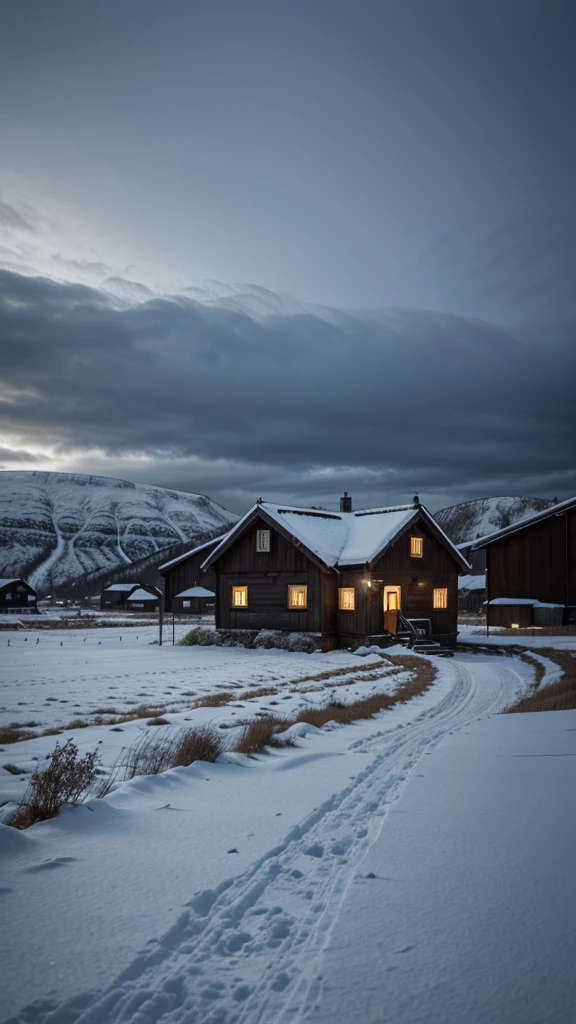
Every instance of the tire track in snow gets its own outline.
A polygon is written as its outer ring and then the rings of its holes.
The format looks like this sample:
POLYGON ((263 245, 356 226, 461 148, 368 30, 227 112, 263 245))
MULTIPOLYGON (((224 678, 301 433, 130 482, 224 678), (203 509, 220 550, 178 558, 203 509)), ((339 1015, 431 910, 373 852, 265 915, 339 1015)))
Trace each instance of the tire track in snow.
POLYGON ((89 992, 57 1005, 30 1007, 13 1020, 13 1024, 179 1024, 285 1024, 304 1020, 321 994, 321 958, 344 899, 369 849, 379 836, 390 809, 422 755, 436 745, 445 734, 504 707, 519 688, 514 670, 494 663, 474 665, 474 673, 456 660, 445 668, 452 676, 448 691, 434 706, 424 708, 410 724, 378 732, 354 744, 353 749, 375 755, 371 762, 343 791, 336 793, 243 874, 213 890, 197 893, 172 929, 160 941, 150 944, 100 997, 89 992))

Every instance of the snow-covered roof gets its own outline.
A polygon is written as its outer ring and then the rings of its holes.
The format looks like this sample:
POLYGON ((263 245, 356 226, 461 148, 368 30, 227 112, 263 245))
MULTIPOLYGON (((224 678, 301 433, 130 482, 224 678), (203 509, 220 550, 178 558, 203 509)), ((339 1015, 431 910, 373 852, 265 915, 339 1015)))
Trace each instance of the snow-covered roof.
POLYGON ((2 587, 16 583, 25 582, 20 578, 4 578, 0 580, 0 587, 2 587))
POLYGON ((129 591, 138 586, 138 582, 133 582, 131 583, 121 583, 113 584, 105 588, 103 592, 113 591, 118 592, 124 592, 129 591))
POLYGON ((520 520, 518 522, 486 536, 475 541, 472 547, 476 550, 494 542, 512 533, 526 528, 542 520, 569 510, 576 505, 576 496, 575 496, 528 517, 520 520))
POLYGON ((459 578, 458 587, 459 590, 466 590, 471 591, 478 590, 482 590, 486 588, 486 577, 484 573, 480 575, 465 575, 459 578))
POLYGON ((158 601, 160 595, 146 591, 140 588, 130 595, 130 601, 158 601))
POLYGON ((201 586, 195 586, 175 595, 178 598, 210 597, 211 598, 215 597, 215 593, 201 586))
POLYGON ((259 502, 252 507, 211 553, 203 564, 202 569, 215 561, 230 539, 241 532, 246 522, 256 514, 263 514, 283 529, 326 565, 335 568, 368 563, 378 556, 418 515, 422 515, 436 532, 440 533, 460 563, 468 567, 466 560, 442 530, 425 507, 417 504, 344 512, 336 512, 297 507, 267 502, 259 502))
POLYGON ((228 531, 227 533, 216 538, 210 540, 159 566, 159 571, 162 572, 177 565, 181 562, 198 553, 220 544, 228 535, 228 531))

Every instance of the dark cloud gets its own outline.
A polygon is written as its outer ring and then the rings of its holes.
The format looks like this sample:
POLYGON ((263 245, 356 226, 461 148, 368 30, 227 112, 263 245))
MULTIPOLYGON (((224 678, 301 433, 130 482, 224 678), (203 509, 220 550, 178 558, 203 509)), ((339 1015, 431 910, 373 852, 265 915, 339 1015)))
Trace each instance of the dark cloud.
POLYGON ((19 398, 0 406, 2 428, 23 440, 53 444, 82 470, 82 451, 95 447, 107 453, 100 470, 186 489, 203 490, 241 510, 257 493, 294 500, 333 501, 343 486, 371 502, 405 500, 416 487, 431 504, 496 493, 568 494, 576 492, 572 441, 575 424, 573 383, 576 378, 576 350, 571 329, 564 322, 513 329, 485 321, 417 310, 370 313, 308 312, 255 318, 241 311, 180 296, 151 300, 128 309, 116 310, 98 290, 3 272, 0 276, 0 327, 3 385, 19 398))

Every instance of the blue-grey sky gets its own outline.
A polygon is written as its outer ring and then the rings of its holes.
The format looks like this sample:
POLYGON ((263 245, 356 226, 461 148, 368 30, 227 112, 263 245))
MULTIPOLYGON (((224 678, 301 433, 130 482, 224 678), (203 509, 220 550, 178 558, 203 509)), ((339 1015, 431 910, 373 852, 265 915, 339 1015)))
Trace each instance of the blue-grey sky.
POLYGON ((99 472, 207 492, 240 512, 257 495, 331 504, 344 486, 366 504, 407 499, 417 487, 432 507, 465 498, 501 493, 567 494, 576 492, 572 398, 576 288, 574 4, 560 0, 347 0, 255 0, 78 2, 23 0, 3 5, 0 38, 0 303, 2 466, 99 472))

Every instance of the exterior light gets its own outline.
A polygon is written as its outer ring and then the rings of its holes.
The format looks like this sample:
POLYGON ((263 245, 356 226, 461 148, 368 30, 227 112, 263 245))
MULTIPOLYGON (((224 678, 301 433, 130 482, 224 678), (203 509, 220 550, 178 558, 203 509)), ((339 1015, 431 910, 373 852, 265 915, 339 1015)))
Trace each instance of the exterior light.
POLYGON ((372 583, 370 579, 367 581, 367 585, 370 589, 372 587, 372 583))
POLYGON ((519 624, 517 623, 512 623, 510 628, 517 629, 519 628, 519 624))

